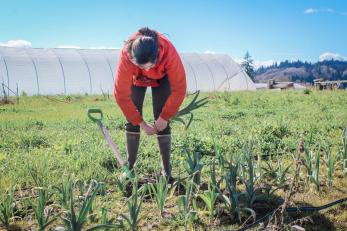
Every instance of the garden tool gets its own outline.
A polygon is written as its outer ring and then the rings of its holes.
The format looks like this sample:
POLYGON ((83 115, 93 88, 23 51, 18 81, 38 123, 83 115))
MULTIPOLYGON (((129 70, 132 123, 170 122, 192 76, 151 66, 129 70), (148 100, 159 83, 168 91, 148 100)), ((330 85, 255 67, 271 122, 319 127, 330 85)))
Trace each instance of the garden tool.
POLYGON ((130 180, 131 179, 133 178, 133 175, 130 170, 129 167, 122 157, 120 152, 117 146, 113 141, 109 131, 106 128, 103 124, 102 119, 103 121, 103 114, 101 110, 101 109, 94 108, 92 109, 88 109, 88 116, 91 120, 97 124, 102 133, 104 137, 111 149, 114 154, 117 161, 122 168, 124 172, 130 180))

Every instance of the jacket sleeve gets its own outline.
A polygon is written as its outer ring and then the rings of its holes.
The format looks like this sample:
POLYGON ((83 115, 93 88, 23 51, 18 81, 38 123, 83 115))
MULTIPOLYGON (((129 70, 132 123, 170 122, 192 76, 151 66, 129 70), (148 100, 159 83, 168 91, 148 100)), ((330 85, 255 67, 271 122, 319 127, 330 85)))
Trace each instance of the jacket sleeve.
POLYGON ((133 125, 137 125, 144 120, 143 119, 136 107, 131 98, 131 88, 133 75, 130 64, 126 58, 126 54, 122 50, 119 60, 115 81, 114 94, 116 101, 123 113, 127 120, 131 122, 133 125))
POLYGON ((169 42, 168 56, 167 58, 166 71, 170 85, 171 92, 164 106, 160 115, 163 119, 168 120, 174 116, 178 111, 186 95, 186 77, 183 65, 181 60, 176 50, 173 45, 169 42))

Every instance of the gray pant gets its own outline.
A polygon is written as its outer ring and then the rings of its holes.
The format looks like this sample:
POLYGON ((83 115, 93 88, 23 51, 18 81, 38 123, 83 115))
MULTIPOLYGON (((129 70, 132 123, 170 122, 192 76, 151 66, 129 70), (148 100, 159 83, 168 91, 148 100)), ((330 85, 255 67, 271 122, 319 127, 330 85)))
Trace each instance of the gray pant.
MULTIPOLYGON (((164 76, 163 78, 158 81, 160 86, 156 87, 152 87, 152 99, 154 119, 157 120, 162 111, 162 109, 164 106, 171 92, 170 88, 170 84, 167 76, 164 76)), ((140 114, 142 115, 142 112, 143 104, 147 87, 143 87, 131 85, 131 96, 132 100, 140 114)), ((132 125, 128 120, 128 122, 125 127, 125 130, 131 132, 140 132, 140 128, 137 124, 137 126, 132 125)), ((161 131, 157 134, 159 135, 171 134, 171 129, 169 124, 168 124, 167 128, 162 131, 161 131)))

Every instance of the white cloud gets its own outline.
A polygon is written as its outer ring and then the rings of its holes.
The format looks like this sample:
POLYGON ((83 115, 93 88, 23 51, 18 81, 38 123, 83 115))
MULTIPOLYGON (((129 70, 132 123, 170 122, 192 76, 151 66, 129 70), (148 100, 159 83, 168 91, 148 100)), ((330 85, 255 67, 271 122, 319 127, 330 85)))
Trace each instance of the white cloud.
POLYGON ((0 41, 0 46, 13 47, 19 47, 28 48, 32 47, 32 43, 28 41, 24 40, 10 40, 5 43, 1 43, 0 41))
POLYGON ((60 45, 56 48, 61 48, 76 49, 119 49, 121 48, 113 47, 109 47, 103 46, 93 47, 83 48, 79 46, 75 45, 60 45))
POLYGON ((91 47, 87 49, 121 49, 116 47, 110 47, 100 46, 98 47, 91 47))
MULTIPOLYGON (((0 42, 0 46, 11 47, 28 48, 32 48, 32 44, 30 41, 22 40, 10 40, 6 42, 0 42)), ((82 49, 80 46, 76 45, 70 45, 66 44, 68 45, 60 45, 55 48, 60 48, 77 49, 82 49)), ((97 47, 90 47, 85 49, 119 49, 121 48, 113 47, 99 46, 97 47)))
POLYGON ((313 8, 309 8, 305 10, 304 13, 307 14, 313 14, 318 12, 318 10, 313 8))
POLYGON ((319 57, 320 62, 321 61, 328 60, 334 60, 343 61, 347 61, 347 58, 337 53, 325 52, 326 53, 322 53, 319 57))
POLYGON ((253 62, 255 68, 257 69, 262 66, 265 67, 271 66, 272 65, 276 63, 280 63, 279 62, 274 60, 270 60, 260 61, 257 60, 253 62))
POLYGON ((76 49, 80 49, 81 47, 80 46, 72 45, 60 45, 56 48, 63 48, 76 49))
MULTIPOLYGON (((335 9, 331 8, 325 8, 319 9, 313 8, 309 8, 303 11, 305 12, 303 13, 308 14, 323 13, 334 13, 336 12, 335 9)), ((342 12, 341 14, 343 14, 342 12)))
MULTIPOLYGON (((256 69, 260 68, 261 66, 266 67, 270 66, 276 63, 280 63, 278 61, 272 60, 268 60, 262 61, 258 60, 254 60, 253 63, 253 65, 255 68, 256 69)), ((235 62, 241 65, 244 61, 244 59, 234 59, 235 62)))
POLYGON ((334 9, 330 8, 326 8, 321 10, 323 12, 333 13, 336 11, 334 9))
POLYGON ((207 54, 216 54, 216 52, 208 50, 203 53, 207 54))

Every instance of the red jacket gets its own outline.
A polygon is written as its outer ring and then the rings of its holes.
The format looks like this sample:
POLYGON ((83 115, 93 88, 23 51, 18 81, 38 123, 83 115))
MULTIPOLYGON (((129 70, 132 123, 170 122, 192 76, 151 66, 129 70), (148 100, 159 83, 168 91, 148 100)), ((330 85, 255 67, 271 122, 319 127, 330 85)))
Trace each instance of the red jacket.
MULTIPOLYGON (((186 95, 186 78, 184 68, 181 60, 176 50, 170 41, 162 35, 158 33, 159 50, 159 54, 157 62, 155 66, 147 71, 138 67, 130 61, 129 55, 127 51, 128 43, 126 43, 121 52, 116 75, 114 93, 116 101, 127 119, 134 125, 138 125, 143 119, 133 102, 131 98, 131 87, 134 81, 137 76, 145 76, 150 79, 157 80, 162 78, 167 74, 171 89, 171 93, 162 110, 160 115, 163 119, 168 120, 176 114, 186 95)), ((129 40, 139 34, 138 32, 131 36, 129 40)))

